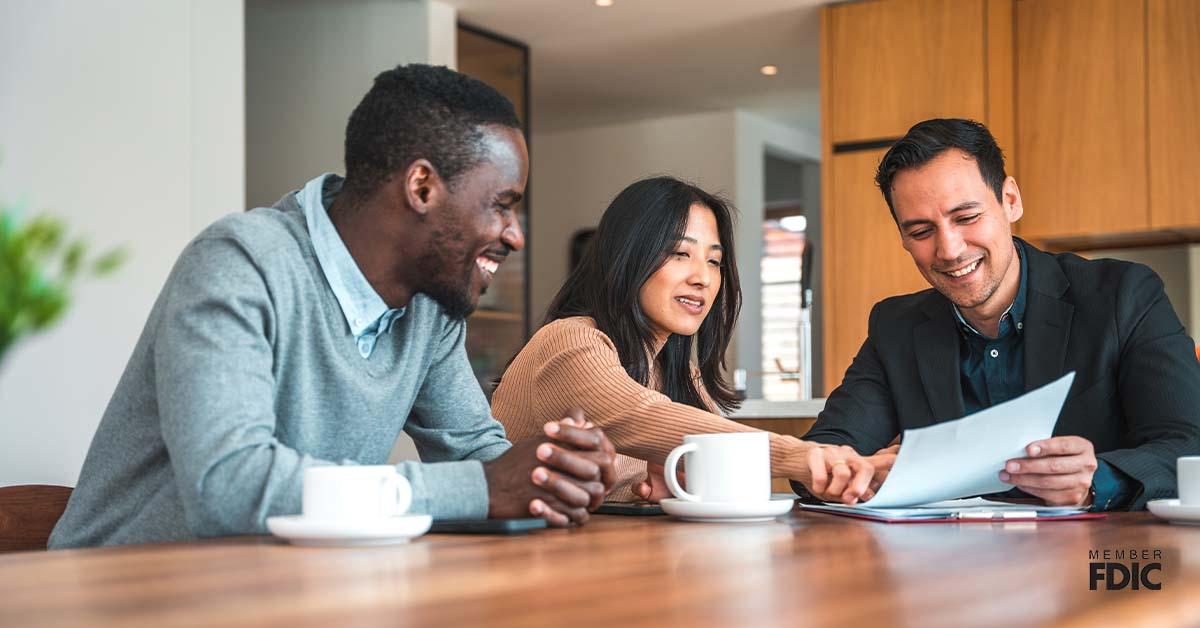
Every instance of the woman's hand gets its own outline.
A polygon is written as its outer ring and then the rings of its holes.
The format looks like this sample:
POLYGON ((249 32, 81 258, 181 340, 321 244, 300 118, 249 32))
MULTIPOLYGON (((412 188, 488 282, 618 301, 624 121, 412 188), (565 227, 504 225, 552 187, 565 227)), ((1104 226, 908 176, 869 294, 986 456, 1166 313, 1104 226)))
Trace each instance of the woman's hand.
MULTIPOLYGON (((634 486, 634 492, 640 499, 657 504, 661 499, 669 498, 673 496, 666 484, 664 477, 664 465, 647 462, 647 478, 634 486)), ((684 482, 684 471, 678 471, 678 478, 681 486, 684 482)))
POLYGON ((808 481, 799 479, 814 496, 827 502, 840 502, 849 506, 874 496, 873 484, 878 489, 878 484, 874 483, 876 472, 875 461, 890 466, 886 457, 878 457, 884 450, 869 458, 859 455, 853 448, 846 446, 813 445, 807 452, 808 481))

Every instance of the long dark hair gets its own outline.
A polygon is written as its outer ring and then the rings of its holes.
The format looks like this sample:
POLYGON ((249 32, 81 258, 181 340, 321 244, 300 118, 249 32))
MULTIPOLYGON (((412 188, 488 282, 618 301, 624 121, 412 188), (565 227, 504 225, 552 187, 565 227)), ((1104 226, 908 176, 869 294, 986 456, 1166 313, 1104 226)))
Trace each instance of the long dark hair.
POLYGON ((740 397, 724 377, 724 358, 740 308, 741 292, 734 251, 733 206, 724 199, 667 175, 637 181, 620 192, 607 208, 578 265, 574 268, 549 306, 544 323, 573 316, 590 316, 615 345, 622 365, 634 380, 648 387, 650 370, 647 357, 653 349, 653 332, 639 299, 641 286, 664 264, 684 235, 692 204, 707 206, 715 216, 723 255, 720 288, 711 309, 694 336, 671 335, 657 357, 664 393, 673 401, 707 410, 690 370, 694 337, 701 382, 721 410, 730 411, 740 406, 740 397))

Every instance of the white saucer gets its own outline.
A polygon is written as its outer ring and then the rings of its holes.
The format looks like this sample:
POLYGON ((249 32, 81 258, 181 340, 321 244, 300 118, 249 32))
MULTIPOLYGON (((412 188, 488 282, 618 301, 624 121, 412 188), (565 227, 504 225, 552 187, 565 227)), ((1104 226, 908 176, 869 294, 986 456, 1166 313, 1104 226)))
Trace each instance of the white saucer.
POLYGON ((769 521, 790 511, 795 503, 793 499, 775 499, 759 502, 694 502, 673 498, 668 498, 660 501, 663 510, 668 514, 687 521, 706 522, 754 522, 769 521))
POLYGON ((433 519, 430 515, 424 514, 355 521, 336 521, 307 519, 301 515, 268 517, 266 524, 271 533, 286 539, 293 544, 309 546, 372 546, 404 543, 427 532, 433 519))
POLYGON ((1200 525, 1200 505, 1183 506, 1178 499, 1157 499, 1147 502, 1147 507, 1154 515, 1178 524, 1195 525, 1200 525))

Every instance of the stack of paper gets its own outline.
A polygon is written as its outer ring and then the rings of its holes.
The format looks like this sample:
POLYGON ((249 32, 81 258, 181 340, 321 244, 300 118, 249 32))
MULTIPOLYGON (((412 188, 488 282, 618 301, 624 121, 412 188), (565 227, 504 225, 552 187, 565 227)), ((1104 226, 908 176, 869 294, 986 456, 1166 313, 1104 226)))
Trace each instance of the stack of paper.
POLYGON ((1007 520, 1022 520, 1070 517, 1075 518, 1087 510, 1073 507, 1053 507, 1000 502, 977 497, 969 499, 950 500, 902 508, 875 508, 865 505, 848 506, 837 504, 800 504, 803 509, 892 522, 929 520, 934 521, 1007 520))

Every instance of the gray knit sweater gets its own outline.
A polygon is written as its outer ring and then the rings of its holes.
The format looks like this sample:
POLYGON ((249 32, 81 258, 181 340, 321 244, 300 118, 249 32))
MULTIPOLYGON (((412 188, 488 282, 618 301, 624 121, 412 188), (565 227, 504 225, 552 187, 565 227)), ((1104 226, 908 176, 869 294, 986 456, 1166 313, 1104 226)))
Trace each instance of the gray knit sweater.
POLYGON ((436 518, 484 518, 488 510, 487 489, 480 461, 494 459, 510 447, 470 369, 464 345, 465 323, 448 318, 433 300, 418 294, 367 360, 358 353, 352 333, 315 257, 304 214, 292 193, 274 206, 225 217, 201 233, 182 253, 157 301, 95 435, 68 508, 51 535, 50 548, 138 543, 264 532, 267 516, 300 513, 303 469, 316 464, 384 464, 402 428, 414 439, 423 463, 405 462, 397 466, 413 486, 413 512, 430 513, 436 518))

